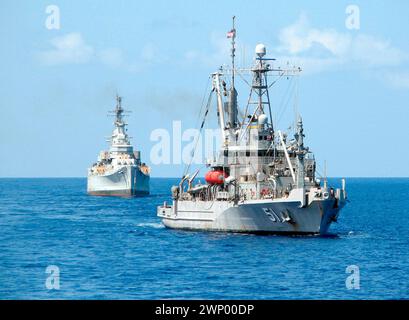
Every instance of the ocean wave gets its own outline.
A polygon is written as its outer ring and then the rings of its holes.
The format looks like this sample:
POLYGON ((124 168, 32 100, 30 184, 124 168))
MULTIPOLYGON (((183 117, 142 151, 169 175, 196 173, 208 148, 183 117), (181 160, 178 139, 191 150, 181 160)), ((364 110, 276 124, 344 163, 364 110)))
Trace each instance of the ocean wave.
POLYGON ((138 227, 146 227, 150 228, 159 229, 165 228, 166 227, 162 224, 160 223, 156 223, 153 222, 149 223, 139 223, 135 225, 138 227))

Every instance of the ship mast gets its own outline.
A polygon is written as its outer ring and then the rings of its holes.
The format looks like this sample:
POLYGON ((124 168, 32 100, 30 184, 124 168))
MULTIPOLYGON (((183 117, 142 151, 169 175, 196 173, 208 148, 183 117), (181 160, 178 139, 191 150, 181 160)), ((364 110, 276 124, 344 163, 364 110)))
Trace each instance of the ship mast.
POLYGON ((231 39, 231 49, 232 67, 232 71, 231 86, 230 91, 227 111, 228 117, 228 129, 235 129, 237 126, 237 112, 238 114, 237 107, 237 92, 235 88, 235 71, 236 73, 235 66, 235 40, 236 36, 235 21, 235 16, 233 16, 232 21, 232 28, 228 35, 231 39))
POLYGON ((256 47, 256 66, 252 69, 253 75, 253 81, 251 91, 256 93, 257 97, 257 101, 249 102, 258 106, 253 117, 265 113, 264 105, 267 105, 269 113, 270 119, 270 124, 273 132, 272 114, 269 93, 269 88, 267 76, 267 73, 271 71, 270 65, 267 64, 266 61, 273 61, 276 59, 270 58, 265 58, 266 52, 266 47, 262 44, 258 44, 256 47))
POLYGON ((270 118, 269 130, 272 138, 274 135, 271 107, 269 93, 269 86, 267 77, 267 73, 273 71, 277 71, 281 73, 285 72, 285 70, 275 69, 271 68, 270 64, 267 64, 266 61, 274 61, 275 59, 265 57, 266 53, 266 47, 262 44, 257 44, 255 51, 256 55, 255 60, 255 64, 249 71, 254 75, 250 87, 250 92, 246 108, 241 127, 245 127, 242 131, 240 140, 244 137, 247 131, 253 123, 257 122, 260 116, 265 114, 265 106, 267 104, 270 118), (251 105, 255 106, 251 112, 249 106, 251 105))
POLYGON ((114 114, 115 118, 114 125, 115 127, 111 136, 111 149, 116 147, 117 146, 124 145, 129 146, 130 144, 129 138, 126 132, 126 124, 123 119, 124 117, 124 112, 126 112, 122 107, 122 99, 117 93, 116 98, 116 105, 114 110, 109 112, 114 114))
POLYGON ((232 49, 231 49, 232 67, 232 82, 231 86, 233 90, 234 89, 235 71, 235 39, 236 35, 235 22, 235 16, 233 16, 232 19, 232 30, 231 43, 232 49))
POLYGON ((115 110, 114 110, 116 118, 115 123, 114 123, 117 128, 123 127, 124 126, 123 119, 123 111, 124 111, 121 105, 122 98, 117 94, 116 97, 117 102, 115 110))

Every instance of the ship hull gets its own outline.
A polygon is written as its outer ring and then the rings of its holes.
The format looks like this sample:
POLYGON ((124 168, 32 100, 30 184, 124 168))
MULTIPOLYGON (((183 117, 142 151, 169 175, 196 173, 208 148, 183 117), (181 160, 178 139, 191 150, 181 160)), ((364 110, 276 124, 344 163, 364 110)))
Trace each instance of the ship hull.
POLYGON ((90 195, 97 196, 105 196, 124 197, 142 196, 146 196, 149 195, 149 192, 143 191, 132 191, 128 189, 124 189, 126 190, 113 190, 93 191, 88 191, 89 196, 90 195))
POLYGON ((170 228, 192 230, 247 233, 303 235, 312 234, 327 234, 331 223, 336 220, 341 207, 337 205, 333 199, 328 199, 321 201, 314 201, 307 206, 300 207, 301 203, 297 201, 256 201, 242 204, 234 205, 230 202, 225 201, 219 202, 214 202, 210 209, 208 203, 197 201, 175 201, 172 206, 163 206, 158 208, 158 215, 166 227, 170 228))
POLYGON ((142 172, 137 166, 124 166, 111 173, 102 175, 88 175, 87 186, 87 191, 89 195, 104 196, 120 196, 124 197, 143 196, 149 195, 149 183, 150 177, 142 172))

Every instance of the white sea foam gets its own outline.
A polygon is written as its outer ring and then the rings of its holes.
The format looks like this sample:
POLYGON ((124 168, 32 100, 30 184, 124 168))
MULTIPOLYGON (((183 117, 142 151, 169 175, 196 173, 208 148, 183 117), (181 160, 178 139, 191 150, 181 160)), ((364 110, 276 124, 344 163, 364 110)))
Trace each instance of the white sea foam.
POLYGON ((135 225, 138 227, 148 227, 158 229, 165 228, 163 224, 159 223, 139 223, 135 225))
POLYGON ((358 231, 350 231, 343 237, 349 238, 353 238, 355 239, 360 238, 364 239, 372 237, 370 235, 370 234, 358 231))

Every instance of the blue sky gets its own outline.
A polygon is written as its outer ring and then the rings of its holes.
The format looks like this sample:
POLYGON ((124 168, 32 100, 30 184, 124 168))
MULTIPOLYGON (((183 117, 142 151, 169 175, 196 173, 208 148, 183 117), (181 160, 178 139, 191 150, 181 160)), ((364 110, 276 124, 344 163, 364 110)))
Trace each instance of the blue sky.
MULTIPOLYGON (((299 83, 299 110, 303 117, 307 143, 314 152, 321 167, 326 160, 328 176, 409 176, 407 141, 409 137, 409 43, 407 33, 409 29, 409 2, 405 1, 199 1, 4 1, 0 5, 0 38, 1 42, 0 61, 0 143, 0 177, 85 177, 87 167, 94 162, 99 151, 106 147, 105 137, 111 134, 112 120, 105 115, 113 107, 116 92, 123 96, 124 106, 133 111, 128 119, 130 135, 146 162, 150 162, 149 154, 155 142, 150 140, 150 133, 157 128, 171 129, 173 120, 181 120, 183 129, 194 128, 209 74, 229 60, 226 33, 231 28, 231 16, 236 14, 238 33, 238 61, 250 63, 255 45, 263 41, 269 53, 284 65, 288 61, 304 68, 299 83), (46 29, 46 7, 53 4, 60 8, 60 30, 46 29), (360 9, 360 29, 346 28, 346 7, 352 3, 360 9)), ((152 165, 152 176, 180 176, 184 165, 152 165)), ((273 90, 273 105, 279 109, 280 93, 273 90)), ((240 97, 245 98, 248 92, 243 92, 240 97)))

